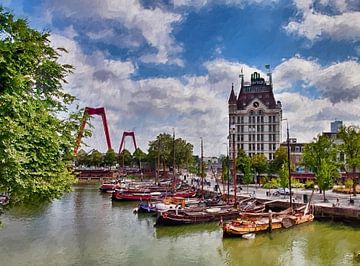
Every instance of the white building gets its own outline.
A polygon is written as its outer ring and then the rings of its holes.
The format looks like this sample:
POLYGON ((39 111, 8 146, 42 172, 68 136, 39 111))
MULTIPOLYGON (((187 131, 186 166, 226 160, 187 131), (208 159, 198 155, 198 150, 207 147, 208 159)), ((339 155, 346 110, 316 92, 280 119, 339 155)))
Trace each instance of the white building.
POLYGON ((231 92, 228 103, 229 111, 229 134, 230 158, 233 158, 233 154, 234 150, 233 143, 235 143, 235 151, 237 155, 238 149, 242 149, 250 156, 258 153, 263 153, 271 161, 274 157, 274 153, 280 145, 282 113, 281 102, 274 99, 273 89, 270 72, 268 75, 270 79, 266 82, 264 78, 261 78, 259 73, 255 72, 251 75, 251 82, 244 85, 244 78, 242 74, 240 75, 241 81, 241 88, 238 96, 236 96, 233 86, 231 92))

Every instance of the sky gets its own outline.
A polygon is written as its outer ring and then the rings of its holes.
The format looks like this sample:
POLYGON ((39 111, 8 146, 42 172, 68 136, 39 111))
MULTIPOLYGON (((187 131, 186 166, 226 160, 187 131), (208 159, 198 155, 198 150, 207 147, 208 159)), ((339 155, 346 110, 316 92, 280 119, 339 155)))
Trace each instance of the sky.
MULTIPOLYGON (((283 108, 283 118, 287 119, 291 137, 297 138, 298 142, 308 142, 324 131, 330 131, 330 121, 342 120, 345 125, 360 125, 360 2, 356 0, 157 0, 1 0, 0 4, 20 18, 26 18, 30 26, 40 31, 50 31, 52 46, 65 48, 69 51, 60 58, 60 63, 73 64, 75 72, 67 77, 68 84, 64 85, 65 90, 78 98, 78 104, 82 107, 105 107, 113 149, 118 151, 123 131, 134 131, 138 145, 142 150, 147 151, 149 141, 154 140, 159 133, 176 133, 176 137, 181 137, 194 145, 194 154, 200 154, 200 136, 204 141, 204 156, 216 156, 225 154, 228 130, 228 100, 233 82, 236 93, 239 94, 239 74, 243 68, 245 81, 249 81, 251 73, 256 71, 265 77, 265 65, 270 63, 273 76, 273 88, 276 100, 281 100, 283 108)), ((100 117, 95 116, 90 120, 94 127, 93 136, 85 140, 89 147, 81 146, 86 150, 97 149, 105 153, 107 147, 100 117)), ((125 142, 125 148, 134 151, 130 138, 125 142)))

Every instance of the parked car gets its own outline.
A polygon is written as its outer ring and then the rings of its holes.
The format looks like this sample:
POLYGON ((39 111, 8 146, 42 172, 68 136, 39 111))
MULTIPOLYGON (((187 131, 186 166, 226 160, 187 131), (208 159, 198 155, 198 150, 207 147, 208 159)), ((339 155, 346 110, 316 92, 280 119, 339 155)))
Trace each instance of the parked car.
MULTIPOLYGON (((278 188, 274 191, 276 192, 273 192, 273 196, 286 195, 290 195, 290 190, 287 188, 278 188)), ((292 193, 293 195, 293 192, 292 193)))

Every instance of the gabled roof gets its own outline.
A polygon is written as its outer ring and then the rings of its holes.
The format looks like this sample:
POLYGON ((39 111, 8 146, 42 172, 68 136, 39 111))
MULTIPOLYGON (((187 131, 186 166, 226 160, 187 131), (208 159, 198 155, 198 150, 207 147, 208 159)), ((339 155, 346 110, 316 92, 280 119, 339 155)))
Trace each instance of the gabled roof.
POLYGON ((277 108, 277 106, 272 90, 268 91, 256 92, 249 91, 251 92, 246 92, 243 90, 241 90, 237 102, 237 109, 242 110, 246 109, 247 106, 256 98, 269 109, 273 109, 277 108))

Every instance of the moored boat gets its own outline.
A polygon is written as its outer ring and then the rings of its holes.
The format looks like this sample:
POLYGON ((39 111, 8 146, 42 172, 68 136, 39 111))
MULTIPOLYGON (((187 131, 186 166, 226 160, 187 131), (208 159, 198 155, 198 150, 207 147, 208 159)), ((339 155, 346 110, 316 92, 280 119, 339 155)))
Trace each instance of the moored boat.
POLYGON ((156 222, 156 225, 178 225, 193 224, 226 220, 233 219, 239 216, 239 210, 234 208, 231 206, 223 206, 217 207, 199 207, 180 209, 176 209, 175 211, 171 211, 159 212, 156 222))
POLYGON ((290 208, 282 212, 266 213, 242 213, 240 217, 223 225, 223 233, 224 237, 241 236, 251 233, 255 233, 266 232, 279 229, 292 227, 293 226, 313 221, 314 215, 305 211, 294 211, 290 208))
POLYGON ((103 183, 99 188, 100 191, 103 192, 112 192, 119 188, 120 188, 120 186, 118 182, 112 182, 108 183, 103 183))
POLYGON ((112 200, 117 201, 148 201, 158 199, 161 197, 161 193, 159 192, 133 192, 133 193, 125 191, 117 190, 112 193, 112 200))

